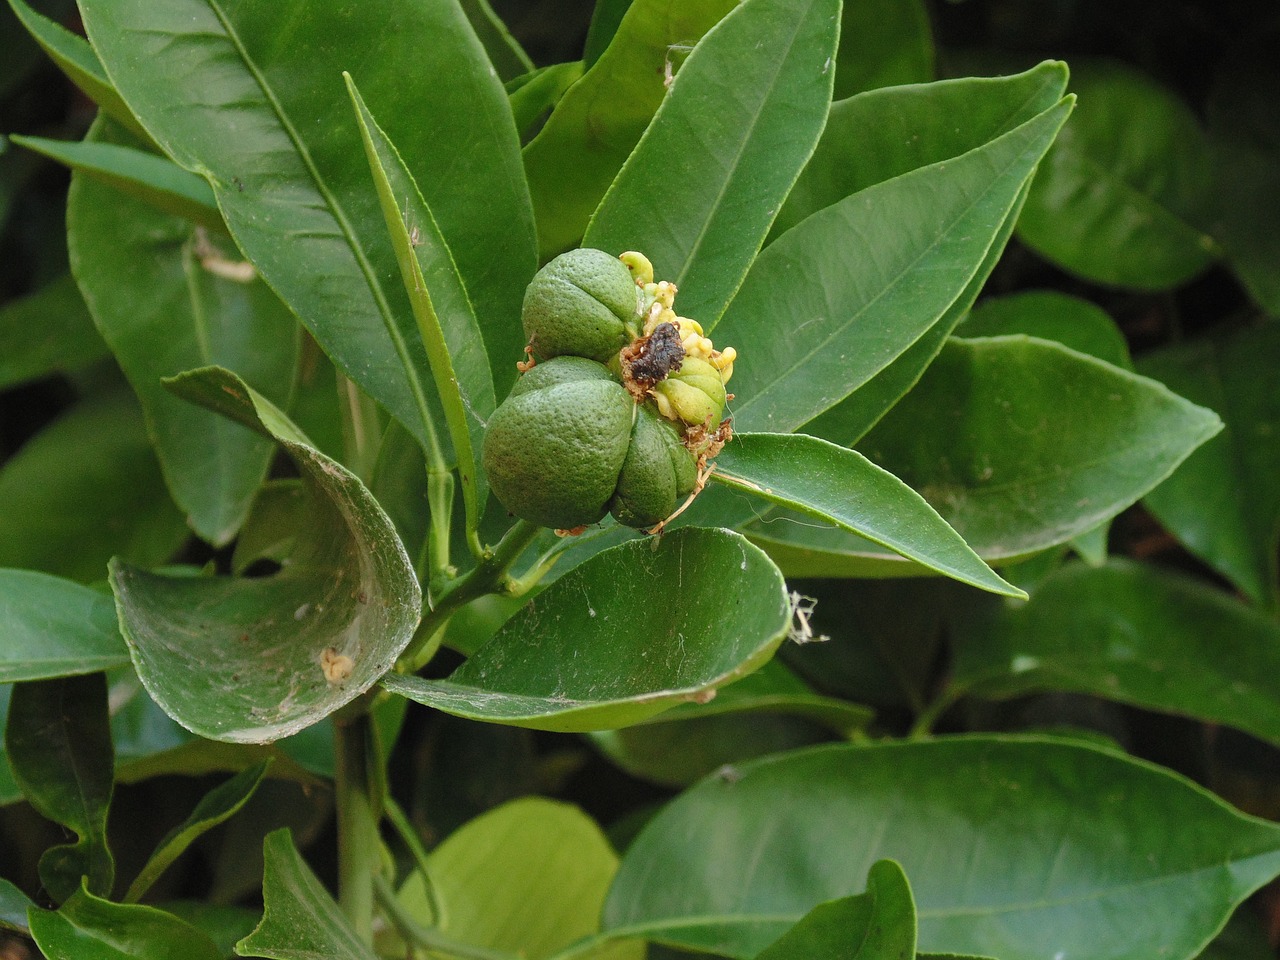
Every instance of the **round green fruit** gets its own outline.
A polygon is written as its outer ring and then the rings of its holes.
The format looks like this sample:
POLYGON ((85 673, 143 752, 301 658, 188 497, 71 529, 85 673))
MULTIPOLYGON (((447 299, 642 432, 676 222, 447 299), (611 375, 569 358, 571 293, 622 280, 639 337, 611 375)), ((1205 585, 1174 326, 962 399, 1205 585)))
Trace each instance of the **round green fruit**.
POLYGON ((605 363, 635 337, 639 331, 642 294, 627 266, 619 259, 599 250, 582 248, 560 255, 540 269, 527 288, 522 311, 523 328, 534 357, 543 360, 565 355, 584 357, 605 363))
POLYGON ((540 363, 524 374, 490 419, 483 447, 483 464, 495 496, 513 514, 530 522, 559 529, 570 529, 599 521, 609 511, 623 524, 644 528, 663 520, 694 487, 697 464, 673 425, 660 420, 647 406, 638 405, 602 365, 584 358, 564 356, 540 363))

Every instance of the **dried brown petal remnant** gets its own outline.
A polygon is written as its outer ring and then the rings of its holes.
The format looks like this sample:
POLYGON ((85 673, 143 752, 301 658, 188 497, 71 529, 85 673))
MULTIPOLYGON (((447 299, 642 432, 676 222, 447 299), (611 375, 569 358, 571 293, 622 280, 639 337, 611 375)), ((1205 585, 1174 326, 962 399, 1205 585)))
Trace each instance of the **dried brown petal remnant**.
POLYGON ((681 368, 686 353, 681 343, 680 331, 673 323, 665 322, 657 325, 650 335, 637 339, 620 351, 619 357, 623 373, 624 386, 639 400, 643 399, 653 385, 681 368))

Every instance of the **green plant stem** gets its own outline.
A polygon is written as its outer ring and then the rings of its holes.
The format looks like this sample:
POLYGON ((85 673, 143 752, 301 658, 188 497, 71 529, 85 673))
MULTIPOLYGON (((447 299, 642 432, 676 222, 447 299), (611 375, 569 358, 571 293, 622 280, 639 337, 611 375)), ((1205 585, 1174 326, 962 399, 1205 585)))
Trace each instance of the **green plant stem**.
POLYGON ((429 585, 446 579, 453 574, 450 565, 450 547, 455 480, 453 473, 446 469, 440 469, 428 464, 428 505, 429 509, 428 554, 429 585))
POLYGON ((412 640, 398 661, 397 670, 412 673, 422 668, 437 648, 432 642, 452 614, 467 603, 488 593, 509 592, 518 587, 508 574, 509 569, 543 528, 520 519, 508 531, 496 547, 485 551, 479 563, 471 570, 448 585, 436 599, 432 608, 423 618, 412 640))
POLYGON ((403 908, 385 877, 379 876, 375 878, 375 888, 378 901, 388 918, 405 939, 428 950, 445 954, 463 960, 520 960, 516 954, 490 948, 463 943, 419 923, 403 908))
POLYGON ((376 405, 354 382, 339 373, 337 377, 338 402, 346 466, 363 481, 368 483, 376 466, 381 427, 376 405))
POLYGON ((370 762, 377 762, 370 750, 371 719, 367 711, 358 711, 340 717, 335 724, 335 785, 337 812, 339 904, 352 927, 365 943, 373 944, 374 879, 380 868, 379 814, 374 808, 370 776, 370 762))
POLYGON ((395 800, 388 795, 384 807, 384 814, 397 832, 408 849, 423 880, 425 894, 432 921, 439 924, 443 916, 440 902, 430 874, 427 852, 407 815, 395 800))
POLYGON ((931 703, 919 713, 908 735, 909 740, 922 739, 931 735, 934 725, 942 714, 959 700, 963 692, 949 686, 931 703))

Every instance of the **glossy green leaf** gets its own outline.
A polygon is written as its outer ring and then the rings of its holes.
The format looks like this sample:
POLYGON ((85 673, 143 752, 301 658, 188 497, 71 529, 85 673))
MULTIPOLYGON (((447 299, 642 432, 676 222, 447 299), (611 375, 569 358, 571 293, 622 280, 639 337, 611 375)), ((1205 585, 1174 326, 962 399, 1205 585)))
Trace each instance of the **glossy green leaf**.
POLYGON ((969 691, 981 697, 1004 698, 1037 691, 1058 690, 1086 693, 1240 729, 1280 745, 1280 625, 1220 591, 1198 582, 1143 565, 1117 560, 1103 568, 1063 567, 1037 585, 1028 604, 1006 605, 960 620, 956 626, 954 680, 959 692, 969 691))
POLYGON ((501 79, 506 81, 534 69, 534 64, 492 8, 488 0, 460 0, 460 5, 476 35, 482 44, 490 61, 501 79))
POLYGON ((746 0, 706 35, 687 59, 644 135, 601 202, 586 231, 583 245, 616 253, 639 249, 654 263, 656 277, 678 284, 680 313, 713 327, 738 289, 765 237, 775 214, 813 150, 826 121, 830 101, 841 4, 838 0, 746 0))
POLYGON ((224 231, 225 227, 212 190, 204 179, 155 154, 120 144, 92 141, 68 142, 36 137, 15 136, 9 137, 13 142, 102 182, 165 213, 187 219, 213 230, 224 231))
POLYGON ((866 189, 808 218, 762 251, 715 335, 718 343, 739 348, 733 383, 735 430, 789 432, 831 407, 887 366, 939 320, 979 270, 1008 213, 1020 198, 1022 187, 1071 109, 1070 98, 981 148, 949 162, 920 169, 866 189), (874 236, 875 257, 850 257, 849 247, 870 244, 874 236))
POLYGON ((314 450, 279 411, 227 371, 215 369, 192 372, 170 382, 173 390, 277 439, 297 464, 311 499, 311 518, 279 574, 262 578, 166 576, 114 561, 110 572, 121 622, 137 670, 152 697, 177 721, 204 738, 237 742, 269 742, 301 730, 359 696, 387 671, 412 637, 422 600, 416 577, 391 524, 361 482, 340 465, 314 450))
POLYGON ((242 956, 270 958, 274 960, 375 960, 375 956, 350 927, 338 906, 297 852, 289 831, 285 829, 270 833, 264 841, 265 873, 263 884, 265 912, 261 922, 250 935, 236 945, 237 953, 242 956))
POLYGON ((933 78, 934 50, 927 11, 921 0, 850 0, 844 7, 841 31, 842 39, 835 65, 835 98, 841 99, 875 88, 927 82, 933 78))
POLYGON ((867 888, 864 894, 818 905, 785 934, 757 956, 756 960, 913 960, 916 956, 916 915, 910 885, 900 866, 892 860, 882 860, 872 865, 867 877, 867 888))
MULTIPOLYGON (((448 2, 411 6, 384 0, 354 8, 294 1, 261 5, 185 0, 159 9, 145 0, 85 0, 85 25, 110 78, 156 139, 177 163, 208 178, 236 242, 275 291, 289 304, 346 374, 424 441, 429 391, 427 364, 368 174, 355 115, 332 106, 344 97, 341 68, 350 70, 420 184, 457 261, 479 315, 488 318, 484 332, 491 357, 519 357, 522 335, 516 322, 524 287, 535 268, 532 220, 505 93, 459 6, 448 2), (457 164, 462 157, 484 157, 459 177, 457 164)), ((508 381, 516 375, 507 359, 495 367, 508 381)))
POLYGON ((0 623, 4 624, 4 643, 0 648, 0 684, 94 672, 127 663, 128 653, 118 629, 113 605, 109 597, 76 583, 33 571, 1 569, 0 574, 0 623))
POLYGON ((951 341, 912 392, 859 445, 869 458, 920 491, 985 560, 1012 558, 1062 543, 1092 528, 1134 502, 1171 473, 1198 446, 1222 428, 1218 416, 1175 395, 1160 384, 1047 341, 1015 336, 951 341))
POLYGON ((345 75, 349 94, 357 114, 366 154, 384 216, 442 406, 459 466, 459 478, 466 510, 468 532, 474 534, 489 489, 479 461, 486 420, 498 404, 481 330, 453 256, 415 182, 396 149, 369 112, 349 75, 345 75))
POLYGON ((1144 290, 1162 290, 1181 284, 1205 268, 1218 255, 1213 239, 1198 226, 1207 218, 1213 186, 1212 167, 1204 136, 1190 110, 1166 89, 1134 69, 1113 63, 1080 64, 1076 61, 1072 86, 1081 99, 1081 108, 1067 125, 1037 175, 1018 226, 1018 236, 1029 246, 1064 269, 1096 282, 1144 290))
MULTIPOLYGON (((967 153, 1012 130, 1050 108, 1064 95, 1067 81, 1066 64, 1048 60, 1026 72, 1007 77, 955 79, 872 91, 833 103, 826 127, 812 156, 779 213, 770 236, 776 236, 813 213, 877 183, 967 153)), ((846 4, 846 17, 863 15, 851 11, 885 14, 880 2, 846 4)), ((837 88, 841 83, 841 71, 837 65, 837 88)))
POLYGON ((1175 474, 1145 497, 1144 504, 1184 545, 1234 582, 1251 600, 1274 609, 1280 608, 1280 561, 1277 557, 1280 525, 1280 394, 1276 387, 1276 371, 1280 362, 1280 326, 1271 323, 1189 341, 1145 356, 1139 369, 1186 397, 1216 411, 1226 423, 1223 433, 1195 452, 1175 474))
POLYGON ((0 389, 57 373, 70 373, 109 357, 109 351, 96 330, 74 280, 67 274, 23 298, 8 302, 0 311, 0 389))
POLYGON ((632 0, 596 0, 593 10, 584 47, 583 58, 586 68, 592 66, 610 44, 617 32, 623 17, 631 5, 632 0))
POLYGON ((983 589, 1019 597, 1021 592, 994 573, 919 493, 857 452, 805 435, 737 434, 715 460, 717 469, 712 478, 733 488, 801 512, 877 543, 931 570, 983 589))
POLYGON ((23 0, 9 0, 9 5, 23 25, 45 52, 80 90, 112 118, 130 128, 136 135, 146 137, 145 132, 109 81, 96 54, 84 38, 72 33, 60 24, 44 16, 32 8, 23 0))
POLYGON ((27 910, 35 905, 17 886, 7 879, 0 878, 0 929, 6 929, 25 934, 27 930, 27 910))
POLYGON ((752 758, 850 734, 866 726, 872 718, 871 710, 845 700, 819 695, 775 658, 753 673, 722 689, 711 702, 682 704, 636 726, 593 734, 593 742, 614 762, 630 774, 665 785, 685 787, 711 772, 752 758))
POLYGON ((739 535, 711 529, 685 528, 655 539, 637 540, 604 551, 562 577, 531 601, 445 681, 394 675, 382 682, 391 691, 453 715, 538 729, 577 732, 618 727, 639 722, 677 703, 714 697, 716 688, 748 673, 767 660, 787 633, 791 613, 784 582, 768 558, 739 535))
POLYGON ((664 65, 671 63, 674 47, 689 48, 736 5, 735 0, 706 0, 694 4, 678 0, 635 0, 622 18, 609 45, 577 84, 568 90, 537 137, 524 150, 524 160, 536 217, 542 260, 578 245, 589 219, 665 97, 664 65))
MULTIPOLYGON (((98 328, 124 370, 141 403, 170 492, 198 535, 218 546, 229 542, 245 518, 255 491, 266 475, 272 444, 241 427, 177 399, 162 387, 161 378, 210 364, 225 365, 264 390, 273 402, 286 406, 294 376, 297 351, 297 326, 291 313, 240 256, 228 238, 215 236, 186 220, 156 210, 82 174, 75 175, 68 203, 68 242, 72 267, 98 328)), ((104 145, 132 139, 99 121, 89 138, 104 145)))
POLYGON ((206 794, 185 821, 167 834, 157 845, 156 849, 130 885, 124 897, 126 903, 136 903, 166 869, 200 836, 233 816, 250 798, 266 774, 269 762, 262 762, 237 774, 206 794))
MULTIPOLYGON (((452 833, 432 852, 429 863, 431 881, 443 918, 439 930, 461 943, 505 951, 532 960, 543 960, 577 939, 598 931, 600 911, 619 860, 597 824, 575 806, 536 797, 513 800, 473 820, 452 833)), ((432 919, 421 874, 415 872, 398 894, 402 905, 425 923, 432 919)), ((643 944, 629 944, 591 954, 593 960, 633 960, 644 955, 643 944)))
POLYGON ((47 849, 39 861, 40 880, 46 891, 60 903, 80 889, 82 876, 90 889, 104 895, 110 891, 114 876, 114 861, 107 844, 106 828, 113 783, 113 757, 108 720, 106 685, 100 674, 22 682, 12 692, 5 735, 5 750, 15 779, 33 808, 43 816, 70 829, 78 840, 47 849))
POLYGON ((109 558, 119 554, 141 564, 163 563, 186 538, 188 529, 170 500, 133 397, 109 394, 74 407, 26 443, 0 470, 0 566, 30 568, 86 582, 101 580, 109 558))
POLYGON ((31 932, 37 944, 49 960, 222 960, 222 954, 206 934, 170 913, 148 906, 113 903, 80 890, 56 912, 32 910, 30 914, 31 932))
POLYGON ((1019 293, 985 299, 954 329, 957 336, 967 338, 992 337, 1022 334, 1044 340, 1054 341, 1080 353, 1084 353, 1126 370, 1134 369, 1124 335, 1107 311, 1089 301, 1055 290, 1027 290, 1019 293))
POLYGON ((557 104, 567 90, 583 76, 584 66, 581 60, 554 64, 537 71, 529 81, 510 94, 510 104, 522 141, 533 136, 539 121, 543 119, 545 114, 557 104))
POLYGON ((858 891, 872 862, 891 857, 912 877, 919 918, 921 950, 986 954, 1008 960, 1040 958, 1058 953, 1104 960, 1195 957, 1242 899, 1280 872, 1280 826, 1240 814, 1198 786, 1166 770, 1105 750, 1039 738, 964 737, 930 741, 816 748, 744 764, 735 778, 712 777, 682 795, 653 818, 627 851, 605 907, 603 927, 620 935, 644 934, 677 944, 686 925, 697 928, 704 946, 708 927, 720 925, 716 953, 750 958, 817 904, 858 891))

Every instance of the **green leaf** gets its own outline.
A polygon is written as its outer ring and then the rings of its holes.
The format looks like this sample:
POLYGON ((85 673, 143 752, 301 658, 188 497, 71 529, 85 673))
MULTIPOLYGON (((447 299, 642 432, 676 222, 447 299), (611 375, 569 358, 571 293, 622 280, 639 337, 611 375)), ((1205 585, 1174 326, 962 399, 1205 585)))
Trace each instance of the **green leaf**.
POLYGON ((955 335, 964 338, 994 337, 1021 334, 1059 343, 1077 352, 1089 355, 1126 370, 1134 369, 1124 334, 1106 311, 1089 301, 1054 290, 1028 290, 1014 294, 984 299, 955 329, 955 335))
POLYGON ((84 38, 72 33, 60 24, 40 14, 22 0, 9 0, 9 4, 23 25, 46 53, 78 88, 107 114, 133 131, 135 135, 146 138, 145 132, 109 81, 95 52, 84 38))
POLYGON ((167 912, 148 906, 111 903, 81 889, 56 912, 34 910, 30 912, 31 932, 37 944, 50 960, 221 960, 222 955, 210 938, 200 930, 167 912))
POLYGON ((108 142, 67 142, 42 138, 11 135, 10 139, 15 143, 89 176, 151 206, 161 212, 190 220, 207 228, 222 232, 225 227, 212 190, 204 179, 155 154, 131 147, 108 142))
POLYGON ((270 761, 264 761, 240 772, 206 794, 184 822, 169 832, 157 845, 156 849, 130 885, 124 897, 125 903, 136 903, 167 868, 200 836, 231 817, 248 801, 266 774, 270 761))
POLYGON ((1273 610, 1280 609, 1280 573, 1276 549, 1280 534, 1280 446, 1276 439, 1280 426, 1280 399, 1274 382, 1280 361, 1280 325, 1270 323, 1200 338, 1144 356, 1140 369, 1181 394, 1216 411, 1225 421, 1225 431, 1194 453, 1176 473, 1145 497, 1144 504, 1187 548, 1225 575, 1254 601, 1273 610))
MULTIPOLYGON (((1067 66, 1060 61, 1046 61, 1026 72, 1006 77, 957 79, 876 90, 833 103, 821 140, 774 222, 771 239, 808 216, 867 187, 974 150, 1029 121, 1058 102, 1067 87, 1067 66)), ((883 3, 862 1, 846 4, 845 17, 890 16, 883 3)), ((841 31, 845 40, 856 40, 859 34, 849 29, 841 31)), ((842 75, 838 60, 836 83, 839 88, 842 75)), ((910 11, 911 3, 894 6, 910 11)))
POLYGON ((929 569, 977 587, 1015 597, 1023 594, 994 573, 920 494, 855 451, 804 435, 737 434, 715 460, 717 469, 712 478, 735 489, 805 513, 881 545, 929 569))
MULTIPOLYGON (((273 446, 249 431, 176 399, 162 387, 160 378, 214 363, 231 367, 281 405, 287 405, 297 358, 297 327, 292 315, 230 243, 181 218, 158 211, 82 174, 75 174, 68 202, 68 243, 72 267, 99 330, 111 348, 139 398, 169 489, 195 532, 218 547, 230 541, 244 521, 254 493, 265 477, 273 446)), ((90 132, 90 140, 112 143, 132 139, 100 121, 90 132)))
POLYGON ((677 0, 635 0, 622 18, 609 45, 580 80, 567 91, 536 138, 524 149, 524 161, 536 216, 540 254, 544 260, 579 244, 591 216, 646 128, 665 95, 664 66, 671 63, 674 49, 693 45, 736 5, 736 0, 704 0, 695 4, 677 0))
POLYGON ((1028 604, 1004 605, 959 620, 955 627, 954 682, 960 692, 1001 699, 1046 689, 1081 692, 1237 728, 1280 745, 1280 625, 1220 591, 1190 579, 1118 559, 1103 568, 1064 566, 1037 585, 1028 604))
POLYGON ((513 379, 522 341, 517 318, 524 287, 535 268, 532 218, 506 95, 461 9, 451 2, 408 6, 390 0, 345 7, 294 0, 266 5, 226 5, 207 0, 182 0, 159 11, 148 0, 85 0, 85 25, 113 83, 174 161, 208 179, 239 247, 347 375, 425 442, 429 391, 427 363, 396 268, 394 253, 364 164, 358 123, 352 112, 332 109, 344 94, 340 68, 347 65, 419 182, 457 261, 478 314, 487 318, 484 335, 501 386, 513 379), (481 157, 461 177, 456 166, 460 157, 481 157))
POLYGON ((709 529, 685 528, 656 539, 631 541, 598 554, 541 592, 445 681, 393 675, 382 681, 386 689, 454 716, 572 733, 634 724, 682 701, 711 699, 716 688, 752 671, 769 658, 788 631, 790 608, 783 580, 766 556, 737 534, 709 529))
POLYGON ((315 960, 322 957, 331 960, 376 960, 374 955, 347 923, 340 909, 296 851, 289 830, 283 829, 269 833, 264 842, 265 874, 263 882, 264 916, 253 932, 235 946, 237 953, 242 956, 270 958, 274 960, 315 960))
POLYGON ((15 780, 36 812, 76 833, 77 842, 48 848, 38 862, 43 887, 56 901, 64 901, 80 889, 83 876, 90 890, 109 894, 114 876, 114 861, 107 845, 106 827, 113 782, 113 762, 105 682, 99 674, 24 682, 13 688, 4 745, 15 780))
POLYGON ((739 348, 733 387, 739 399, 733 407, 736 430, 788 433, 840 401, 888 365, 940 319, 977 273, 1028 177, 1070 111, 1070 98, 1007 134, 955 160, 920 169, 866 189, 808 218, 761 252, 718 330, 716 341, 739 348), (848 246, 875 236, 876 257, 849 258, 848 246))
POLYGON ((583 245, 613 252, 640 250, 653 262, 656 276, 678 284, 680 312, 711 328, 718 321, 760 249, 775 214, 811 154, 825 124, 831 96, 841 0, 746 0, 706 35, 686 61, 653 120, 596 210, 586 232, 583 245))
POLYGON ((0 929, 6 929, 23 934, 27 934, 27 911, 34 906, 33 902, 16 886, 9 880, 0 877, 0 929))
POLYGON ((613 40, 624 16, 631 5, 632 0, 596 0, 593 10, 584 47, 583 60, 586 68, 590 68, 599 58, 613 40))
POLYGON ((534 69, 534 64, 486 0, 460 0, 460 5, 498 75, 504 82, 534 69))
POLYGON ((842 40, 836 61, 835 98, 843 99, 860 92, 876 88, 928 82, 934 75, 934 48, 927 10, 919 0, 857 0, 844 6, 841 30, 842 40))
POLYGON ((869 458, 919 491, 985 560, 1008 559, 1042 550, 1088 531, 1134 502, 1170 474, 1187 455, 1222 427, 1216 415, 1171 393, 1160 384, 1047 341, 1015 336, 950 342, 913 391, 859 444, 869 458))
POLYGON ((25 297, 8 302, 0 311, 0 388, 7 388, 56 373, 71 373, 109 357, 109 351, 96 330, 74 280, 66 274, 25 297))
POLYGON ((429 208, 396 149, 368 111, 351 77, 344 73, 349 94, 357 114, 367 158, 404 283, 427 355, 459 465, 459 475, 466 512, 468 534, 474 535, 489 489, 479 461, 486 420, 498 404, 481 330, 451 252, 429 208))
POLYGON ((180 514, 171 503, 133 397, 107 394, 73 407, 23 446, 0 470, 0 566, 31 568, 81 581, 101 580, 109 557, 117 553, 139 563, 164 563, 189 533, 180 514))
POLYGON ((548 111, 556 105, 568 89, 582 77, 584 66, 581 60, 554 64, 537 71, 529 81, 510 93, 510 104, 522 141, 532 136, 538 123, 548 111))
MULTIPOLYGON (((444 920, 438 925, 441 932, 462 943, 505 951, 533 960, 543 960, 577 939, 598 931, 600 911, 619 860, 597 824, 575 806, 531 796, 506 803, 458 828, 433 851, 429 860, 430 880, 444 920)), ((413 873, 398 895, 402 904, 425 924, 432 919, 421 873, 413 873)), ((631 944, 593 955, 601 960, 633 960, 644 955, 643 944, 631 944)))
POLYGON ((678 944, 684 925, 721 928, 716 951, 732 957, 751 957, 819 903, 856 892, 872 862, 891 857, 911 876, 920 920, 920 949, 933 952, 968 952, 1019 960, 1063 954, 1105 960, 1194 957, 1225 921, 1234 906, 1280 871, 1280 826, 1243 815, 1178 775, 1111 751, 1037 738, 964 737, 929 741, 822 747, 754 761, 731 778, 712 777, 679 797, 651 820, 626 853, 605 907, 603 928, 619 935, 645 935, 678 944))
POLYGON ((1096 282, 1143 290, 1163 290, 1183 283, 1205 268, 1218 255, 1213 239, 1197 225, 1206 218, 1213 187, 1212 167, 1204 136, 1190 110, 1160 85, 1134 69, 1115 63, 1082 64, 1076 60, 1072 87, 1081 98, 1082 108, 1063 129, 1057 144, 1046 158, 1032 188, 1018 226, 1018 236, 1033 249, 1062 268, 1096 282))
POLYGON ((422 598, 412 567, 390 523, 360 481, 339 464, 311 448, 282 413, 227 371, 214 368, 185 374, 169 383, 181 396, 210 407, 275 438, 296 462, 311 499, 311 514, 281 572, 266 578, 166 576, 114 561, 110 573, 122 627, 136 668, 153 699, 181 724, 205 738, 238 742, 269 742, 301 730, 361 695, 392 666, 413 635, 422 598))
POLYGON ((95 672, 128 662, 128 652, 121 638, 110 598, 96 591, 72 582, 33 571, 1 569, 0 574, 0 623, 4 624, 5 640, 0 649, 0 684, 95 672))
POLYGON ((872 865, 868 873, 866 894, 818 905, 785 934, 759 955, 755 960, 913 960, 916 956, 916 915, 910 885, 900 866, 892 860, 881 860, 872 865))

